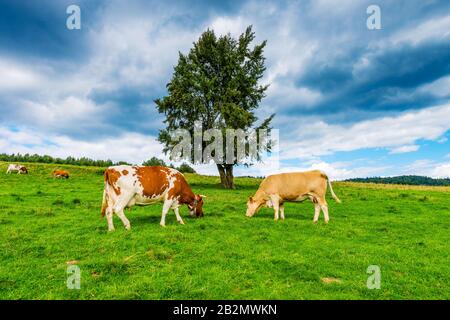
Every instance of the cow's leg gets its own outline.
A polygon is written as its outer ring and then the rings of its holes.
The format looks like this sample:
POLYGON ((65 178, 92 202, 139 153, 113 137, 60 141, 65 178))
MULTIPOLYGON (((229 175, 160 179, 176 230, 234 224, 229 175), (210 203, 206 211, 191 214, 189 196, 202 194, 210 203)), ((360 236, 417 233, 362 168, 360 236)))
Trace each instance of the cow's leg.
POLYGON ((120 218, 124 225, 125 229, 130 230, 131 228, 130 222, 129 221, 125 215, 124 213, 124 209, 123 209, 119 211, 116 211, 117 216, 120 218))
POLYGON ((131 227, 129 220, 126 217, 124 213, 124 209, 128 204, 133 196, 132 194, 121 194, 119 198, 114 207, 114 211, 121 220, 127 230, 129 230, 131 227))
POLYGON ((310 198, 314 205, 315 209, 314 217, 313 219, 313 223, 317 223, 320 215, 321 206, 320 205, 317 197, 313 196, 310 197, 310 198))
POLYGON ((279 218, 279 200, 278 196, 274 195, 271 195, 270 198, 271 201, 274 209, 274 219, 276 222, 279 218))
POLYGON ((324 217, 325 223, 328 223, 329 221, 328 206, 325 204, 322 208, 321 206, 323 213, 324 211, 324 217))
POLYGON ((108 205, 108 206, 105 213, 107 219, 108 227, 108 231, 113 231, 115 230, 113 222, 113 212, 112 208, 108 205))
POLYGON ((184 225, 184 222, 181 217, 179 213, 179 207, 174 207, 173 209, 175 213, 177 221, 181 224, 184 225))
POLYGON ((314 203, 315 208, 315 212, 313 222, 316 223, 318 222, 319 217, 321 208, 319 204, 318 203, 314 203))
POLYGON ((326 200, 325 201, 324 196, 321 200, 319 197, 319 203, 320 207, 322 210, 324 214, 324 219, 326 224, 327 223, 329 222, 328 207, 326 200))
POLYGON ((284 210, 284 203, 280 203, 279 205, 280 213, 280 217, 283 221, 285 219, 284 210))
POLYGON ((164 202, 160 224, 163 227, 165 227, 165 220, 166 216, 172 205, 173 200, 166 199, 164 202))

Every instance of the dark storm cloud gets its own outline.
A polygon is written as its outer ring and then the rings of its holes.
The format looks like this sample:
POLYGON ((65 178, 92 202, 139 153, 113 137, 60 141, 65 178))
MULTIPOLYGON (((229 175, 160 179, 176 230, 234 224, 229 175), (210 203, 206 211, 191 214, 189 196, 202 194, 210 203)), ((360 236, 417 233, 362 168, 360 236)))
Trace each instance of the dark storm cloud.
MULTIPOLYGON (((67 0, 57 1, 26 1, 0 0, 0 51, 4 54, 33 59, 42 58, 47 60, 58 59, 81 59, 87 54, 89 49, 86 45, 86 37, 87 33, 80 30, 75 30, 71 31, 66 28, 66 20, 68 16, 66 12, 66 8, 75 2, 67 0)), ((90 27, 91 23, 97 19, 96 13, 100 7, 100 2, 82 0, 76 2, 83 9, 82 14, 82 29, 86 30, 90 27)))

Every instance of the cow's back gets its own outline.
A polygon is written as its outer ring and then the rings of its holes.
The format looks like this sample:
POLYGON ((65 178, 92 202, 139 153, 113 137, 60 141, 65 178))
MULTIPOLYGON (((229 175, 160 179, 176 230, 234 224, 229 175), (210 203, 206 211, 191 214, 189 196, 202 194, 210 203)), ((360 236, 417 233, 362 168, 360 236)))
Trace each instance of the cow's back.
POLYGON ((260 185, 260 190, 265 192, 267 194, 277 194, 282 198, 288 200, 295 200, 301 195, 312 192, 322 193, 326 188, 327 176, 322 172, 318 170, 311 171, 301 172, 284 173, 267 176, 260 185))
POLYGON ((142 187, 142 195, 146 197, 152 197, 163 193, 169 188, 170 184, 171 171, 168 168, 159 166, 145 166, 141 167, 135 167, 135 174, 138 180, 142 187))
POLYGON ((105 180, 114 190, 117 195, 119 195, 125 191, 128 193, 135 193, 141 196, 149 198, 164 194, 168 189, 172 188, 175 180, 180 179, 181 174, 177 170, 160 166, 132 166, 122 165, 109 167, 105 172, 105 180))

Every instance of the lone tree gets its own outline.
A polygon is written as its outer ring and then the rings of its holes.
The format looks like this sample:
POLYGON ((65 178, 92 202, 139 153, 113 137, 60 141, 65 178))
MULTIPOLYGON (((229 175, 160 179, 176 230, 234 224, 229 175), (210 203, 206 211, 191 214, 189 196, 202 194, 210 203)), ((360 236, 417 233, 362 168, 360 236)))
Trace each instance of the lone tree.
MULTIPOLYGON (((160 131, 158 140, 163 144, 165 153, 169 153, 178 142, 171 139, 170 133, 178 129, 188 130, 193 137, 195 123, 200 121, 203 130, 218 129, 222 132, 224 142, 227 129, 240 129, 246 132, 250 129, 263 129, 270 130, 269 126, 274 114, 262 121, 258 126, 254 127, 258 119, 254 113, 263 97, 268 86, 259 84, 265 70, 263 51, 266 41, 256 45, 252 48, 250 46, 255 37, 250 25, 243 34, 236 39, 229 34, 217 37, 212 29, 204 32, 186 55, 179 53, 178 63, 174 68, 173 77, 167 85, 168 95, 155 101, 158 111, 165 115, 166 128, 160 131)), ((215 161, 220 175, 222 185, 226 188, 234 188, 233 171, 233 166, 239 163, 235 157, 232 163, 215 161)), ((260 154, 262 150, 258 150, 257 161, 261 160, 260 154)), ((207 146, 206 142, 202 142, 202 151, 207 146)), ((270 151, 270 144, 265 149, 270 151)), ((194 163, 193 156, 189 160, 194 163)))

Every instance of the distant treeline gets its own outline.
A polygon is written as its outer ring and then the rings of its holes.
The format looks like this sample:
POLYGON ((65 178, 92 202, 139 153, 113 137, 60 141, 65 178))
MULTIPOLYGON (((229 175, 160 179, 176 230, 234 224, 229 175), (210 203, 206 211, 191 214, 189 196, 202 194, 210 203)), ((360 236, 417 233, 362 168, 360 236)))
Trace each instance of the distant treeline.
POLYGON ((403 176, 389 177, 381 177, 359 178, 348 179, 344 181, 358 182, 369 183, 392 184, 414 185, 437 186, 450 186, 450 178, 443 178, 437 179, 429 177, 424 176, 408 175, 403 176))
POLYGON ((28 154, 8 154, 2 153, 0 156, 0 161, 17 162, 43 163, 54 164, 63 164, 85 166, 93 166, 104 167, 121 164, 121 162, 117 163, 110 160, 95 160, 85 157, 77 158, 69 156, 70 157, 64 158, 53 157, 48 155, 28 154))
MULTIPOLYGON (((11 162, 45 163, 48 164, 62 164, 84 166, 89 166, 106 167, 116 165, 129 165, 129 163, 123 161, 115 162, 111 160, 94 160, 86 157, 76 158, 70 156, 66 158, 62 158, 54 157, 48 155, 28 154, 10 154, 0 153, 0 161, 11 162)), ((184 163, 178 167, 171 164, 167 165, 164 161, 153 156, 150 160, 145 161, 142 165, 151 166, 168 166, 176 169, 184 173, 195 173, 195 170, 191 167, 188 164, 184 163)))

